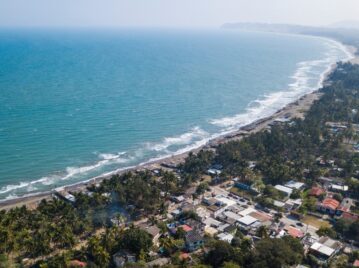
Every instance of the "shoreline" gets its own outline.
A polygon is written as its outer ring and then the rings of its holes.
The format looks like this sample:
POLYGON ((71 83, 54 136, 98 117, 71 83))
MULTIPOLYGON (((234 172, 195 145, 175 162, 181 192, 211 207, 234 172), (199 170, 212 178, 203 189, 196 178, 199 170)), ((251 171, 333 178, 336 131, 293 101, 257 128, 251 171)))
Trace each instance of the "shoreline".
MULTIPOLYGON (((116 170, 84 181, 56 188, 51 190, 6 200, 0 200, 0 210, 8 210, 12 208, 19 207, 24 205, 30 209, 36 208, 40 201, 44 199, 51 199, 54 192, 78 192, 86 190, 88 186, 99 183, 104 180, 108 179, 114 175, 120 175, 126 172, 132 171, 149 170, 164 168, 163 165, 177 165, 183 162, 190 152, 196 153, 205 148, 214 148, 220 144, 235 140, 239 140, 248 135, 264 130, 277 120, 285 118, 290 120, 296 118, 305 118, 305 112, 309 110, 315 100, 319 99, 322 94, 318 91, 323 87, 328 76, 335 68, 336 64, 332 64, 327 71, 322 74, 321 85, 313 91, 305 94, 298 99, 286 105, 269 116, 258 119, 233 131, 219 136, 209 140, 203 145, 185 152, 157 159, 150 160, 146 162, 138 164, 138 165, 116 170)), ((355 64, 359 64, 359 57, 356 53, 359 49, 341 43, 354 57, 345 61, 355 64)))
MULTIPOLYGON (((212 148, 224 143, 235 140, 238 140, 248 135, 264 130, 278 119, 285 118, 289 119, 300 118, 304 118, 304 113, 309 110, 314 101, 320 98, 321 94, 317 89, 314 91, 304 95, 297 100, 288 104, 271 115, 257 120, 247 125, 241 127, 231 132, 210 140, 204 145, 186 152, 151 161, 108 173, 85 181, 53 189, 54 190, 37 193, 30 195, 7 200, 0 200, 0 210, 4 209, 6 210, 24 205, 31 209, 35 208, 42 199, 50 199, 55 191, 72 192, 77 192, 84 191, 86 187, 91 185, 96 184, 117 174, 120 175, 129 171, 152 170, 162 168, 164 168, 163 165, 177 165, 184 161, 190 152, 196 153, 205 148, 212 148)), ((329 72, 325 73, 325 78, 332 71, 334 66, 332 66, 329 72)))

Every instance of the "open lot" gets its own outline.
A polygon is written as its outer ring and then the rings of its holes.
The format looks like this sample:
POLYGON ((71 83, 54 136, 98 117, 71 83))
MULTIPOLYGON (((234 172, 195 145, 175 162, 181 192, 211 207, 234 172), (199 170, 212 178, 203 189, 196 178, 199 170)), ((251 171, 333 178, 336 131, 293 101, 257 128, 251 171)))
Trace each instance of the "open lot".
POLYGON ((306 224, 312 225, 313 226, 319 229, 321 227, 331 227, 331 225, 328 221, 320 219, 314 216, 306 215, 301 221, 306 224))

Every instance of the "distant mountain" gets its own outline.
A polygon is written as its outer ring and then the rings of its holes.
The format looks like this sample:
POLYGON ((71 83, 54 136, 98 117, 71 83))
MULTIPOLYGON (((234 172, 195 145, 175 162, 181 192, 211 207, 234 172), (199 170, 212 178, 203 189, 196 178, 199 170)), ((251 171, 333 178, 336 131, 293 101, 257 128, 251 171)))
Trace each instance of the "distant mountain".
POLYGON ((350 21, 340 21, 329 25, 328 27, 333 28, 337 28, 354 29, 359 29, 359 21, 355 21, 354 20, 350 21))
MULTIPOLYGON (((242 22, 238 23, 227 23, 222 25, 220 29, 237 30, 254 31, 283 33, 302 34, 309 35, 326 37, 338 40, 348 45, 354 46, 358 48, 358 54, 359 52, 359 28, 355 28, 343 27, 343 25, 350 25, 342 23, 333 24, 337 27, 330 26, 332 27, 317 27, 297 25, 283 24, 257 23, 245 23, 242 22)), ((354 26, 354 23, 350 24, 354 26)))
POLYGON ((253 31, 261 31, 272 32, 291 33, 301 33, 305 31, 318 29, 320 28, 297 25, 281 24, 259 23, 244 23, 240 22, 242 23, 227 23, 222 25, 221 28, 224 29, 235 29, 253 31))

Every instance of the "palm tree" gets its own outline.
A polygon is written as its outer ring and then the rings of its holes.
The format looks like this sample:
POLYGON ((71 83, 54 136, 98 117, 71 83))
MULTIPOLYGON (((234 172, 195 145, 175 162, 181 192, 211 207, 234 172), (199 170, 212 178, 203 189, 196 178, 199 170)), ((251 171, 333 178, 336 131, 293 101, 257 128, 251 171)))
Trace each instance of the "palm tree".
POLYGON ((160 241, 160 245, 169 255, 172 254, 173 250, 175 246, 175 242, 173 238, 171 237, 164 237, 166 238, 161 238, 160 241))
POLYGON ((270 237, 268 235, 268 228, 265 226, 260 226, 257 230, 256 235, 261 238, 266 238, 270 237))
POLYGON ((165 196, 167 196, 169 192, 170 188, 170 184, 176 180, 176 178, 174 174, 174 173, 166 171, 163 174, 162 179, 164 183, 165 192, 165 196))

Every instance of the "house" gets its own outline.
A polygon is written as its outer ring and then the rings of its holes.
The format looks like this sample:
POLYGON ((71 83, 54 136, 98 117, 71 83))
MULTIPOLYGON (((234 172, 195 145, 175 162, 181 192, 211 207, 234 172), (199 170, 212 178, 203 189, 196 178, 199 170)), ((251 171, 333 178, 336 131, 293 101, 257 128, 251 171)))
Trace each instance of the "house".
POLYGON ((230 234, 235 235, 237 231, 237 227, 234 225, 228 225, 230 226, 226 226, 223 230, 224 232, 230 234))
POLYGON ((343 185, 331 184, 330 189, 331 191, 336 192, 346 192, 350 189, 349 188, 347 185, 343 185))
POLYGON ((352 199, 348 198, 344 198, 338 207, 336 213, 336 215, 340 215, 344 212, 350 212, 350 209, 354 202, 352 199))
POLYGON ((240 221, 239 220, 243 217, 231 211, 224 211, 223 214, 225 216, 226 220, 229 220, 229 224, 230 223, 234 222, 233 223, 240 221))
POLYGON ((343 212, 341 216, 341 218, 347 221, 353 222, 359 219, 359 216, 357 214, 348 212, 343 212))
POLYGON ((184 196, 182 195, 178 196, 173 196, 172 199, 174 202, 179 203, 186 201, 185 200, 184 196))
POLYGON ((222 233, 218 235, 218 239, 224 241, 225 241, 229 243, 231 243, 232 239, 233 241, 234 236, 231 234, 226 233, 222 233))
POLYGON ((309 190, 309 195, 312 196, 318 197, 325 193, 325 190, 320 187, 312 187, 310 191, 309 190))
POLYGON ((180 207, 181 211, 184 212, 192 211, 196 208, 195 207, 192 203, 186 202, 182 202, 181 206, 180 207))
POLYGON ((65 191, 64 191, 62 187, 55 189, 55 192, 53 194, 55 198, 58 198, 70 203, 75 203, 76 199, 74 195, 65 191))
POLYGON ((216 228, 208 226, 207 225, 204 229, 204 233, 209 236, 212 237, 213 237, 218 234, 218 230, 216 228))
POLYGON ((202 222, 207 226, 218 228, 221 224, 222 226, 222 222, 219 221, 211 217, 210 217, 206 219, 202 222))
POLYGON ((213 176, 217 176, 221 174, 221 170, 213 168, 207 170, 207 174, 213 176))
POLYGON ((279 191, 283 193, 287 196, 290 196, 293 190, 293 189, 290 188, 282 185, 276 185, 275 188, 279 191))
POLYGON ((135 255, 130 253, 126 251, 119 251, 113 255, 113 261, 115 265, 116 268, 124 267, 127 263, 135 263, 137 260, 135 255))
POLYGON ((248 215, 253 212, 256 212, 257 210, 253 208, 249 207, 250 208, 247 208, 239 212, 238 214, 244 217, 244 216, 248 215))
POLYGON ((294 210, 298 208, 302 205, 302 199, 298 198, 300 199, 288 199, 285 203, 284 207, 286 211, 289 211, 294 210))
POLYGON ((86 264, 88 263, 77 260, 72 260, 68 263, 68 267, 85 267, 88 265, 86 264))
POLYGON ((328 237, 321 237, 320 239, 312 244, 309 249, 310 253, 319 259, 319 261, 326 262, 337 253, 338 253, 341 248, 342 248, 342 244, 338 241, 332 239, 328 237))
POLYGON ((335 214, 336 210, 340 204, 339 201, 336 200, 332 198, 327 198, 317 204, 317 209, 325 213, 331 214, 335 214))
POLYGON ((170 263, 170 258, 159 258, 157 259, 156 259, 152 261, 146 263, 146 267, 159 267, 164 266, 170 263))
POLYGON ((185 224, 183 225, 178 226, 178 228, 182 228, 184 232, 188 232, 193 230, 192 227, 189 226, 185 224))
POLYGON ((145 231, 149 234, 151 235, 153 244, 156 245, 158 244, 158 240, 159 240, 161 234, 159 233, 161 232, 159 228, 155 225, 148 225, 147 223, 143 223, 138 225, 139 228, 145 231))
POLYGON ((217 199, 210 197, 204 197, 202 200, 202 202, 204 205, 211 206, 215 205, 217 201, 217 199))
POLYGON ((293 237, 294 238, 302 238, 304 235, 304 233, 299 229, 292 226, 288 226, 290 227, 285 228, 285 230, 288 234, 289 235, 293 237))
POLYGON ((254 211, 248 214, 248 215, 256 219, 263 225, 270 226, 270 225, 272 221, 272 216, 266 213, 257 211, 254 211))
POLYGON ((204 245, 204 240, 202 236, 196 231, 189 231, 185 236, 185 243, 186 249, 190 252, 194 251, 198 249, 204 245))
POLYGON ((241 218, 237 221, 240 228, 244 230, 247 230, 255 223, 259 221, 255 218, 251 216, 247 215, 241 218))
POLYGON ((247 184, 246 183, 237 181, 235 184, 235 188, 236 187, 243 190, 247 190, 247 191, 251 189, 251 185, 247 184))
POLYGON ((304 183, 292 180, 288 182, 285 185, 285 187, 289 187, 288 188, 300 190, 304 188, 305 184, 304 183))
POLYGON ((221 232, 226 232, 224 230, 231 225, 227 223, 221 223, 217 228, 218 231, 221 232))
POLYGON ((273 205, 279 208, 284 208, 285 207, 285 203, 277 200, 274 200, 273 203, 273 205))

